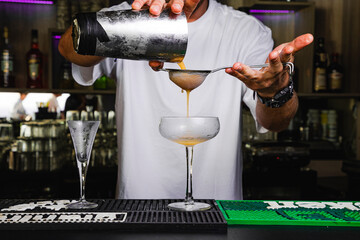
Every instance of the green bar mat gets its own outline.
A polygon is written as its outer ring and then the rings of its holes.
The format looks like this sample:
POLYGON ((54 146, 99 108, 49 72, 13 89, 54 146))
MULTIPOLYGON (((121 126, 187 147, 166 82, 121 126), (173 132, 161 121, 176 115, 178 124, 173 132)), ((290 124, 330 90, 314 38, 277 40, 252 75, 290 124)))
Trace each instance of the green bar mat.
POLYGON ((271 200, 267 201, 257 200, 217 200, 218 205, 225 218, 229 225, 297 225, 320 226, 360 226, 360 202, 356 202, 346 201, 342 202, 318 201, 279 201, 271 200))

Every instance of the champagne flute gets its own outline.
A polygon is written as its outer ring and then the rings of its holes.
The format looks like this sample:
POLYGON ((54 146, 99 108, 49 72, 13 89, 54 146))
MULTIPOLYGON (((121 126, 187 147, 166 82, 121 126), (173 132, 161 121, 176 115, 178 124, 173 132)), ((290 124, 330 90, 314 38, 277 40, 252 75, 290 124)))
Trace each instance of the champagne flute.
POLYGON ((80 184, 80 198, 77 202, 67 205, 67 208, 74 209, 89 209, 97 207, 96 203, 89 202, 85 200, 85 188, 86 176, 89 162, 94 141, 100 122, 101 121, 67 121, 72 139, 74 146, 77 164, 79 170, 80 184))
POLYGON ((185 200, 182 202, 169 203, 168 207, 173 210, 188 211, 198 211, 207 210, 211 208, 210 204, 199 202, 195 202, 193 198, 192 177, 193 149, 194 145, 207 141, 213 138, 219 133, 220 125, 218 117, 162 117, 159 127, 160 134, 169 140, 185 146, 186 154, 187 173, 186 190, 185 200))

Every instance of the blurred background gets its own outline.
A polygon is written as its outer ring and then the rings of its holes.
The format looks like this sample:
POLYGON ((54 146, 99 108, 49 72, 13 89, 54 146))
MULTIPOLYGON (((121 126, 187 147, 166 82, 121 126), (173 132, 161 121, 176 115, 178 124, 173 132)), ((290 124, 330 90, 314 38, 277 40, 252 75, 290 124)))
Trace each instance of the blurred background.
MULTIPOLYGON (((243 107, 244 199, 339 200, 360 200, 360 141, 360 126, 358 101, 360 96, 360 85, 358 74, 360 47, 358 42, 360 30, 360 1, 354 0, 265 1, 249 0, 223 0, 222 2, 256 17, 272 29, 275 45, 286 42, 303 33, 312 33, 315 38, 314 43, 296 55, 294 83, 300 102, 299 111, 287 130, 279 133, 258 134, 249 111, 243 107)), ((102 123, 94 145, 92 165, 87 178, 87 198, 114 198, 117 174, 115 113, 114 108, 116 85, 113 79, 103 76, 96 80, 95 85, 88 87, 81 86, 72 81, 71 66, 57 51, 59 39, 71 22, 72 17, 79 12, 94 11, 122 2, 113 0, 83 0, 23 1, 0 1, 1 64, 0 92, 0 198, 78 198, 78 175, 74 159, 71 140, 66 125, 66 119, 99 119, 102 123)))

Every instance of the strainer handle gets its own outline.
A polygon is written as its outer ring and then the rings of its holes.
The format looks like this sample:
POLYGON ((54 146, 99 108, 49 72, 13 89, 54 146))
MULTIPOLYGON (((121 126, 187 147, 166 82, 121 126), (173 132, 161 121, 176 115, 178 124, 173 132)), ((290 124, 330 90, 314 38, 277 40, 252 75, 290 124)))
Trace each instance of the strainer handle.
MULTIPOLYGON (((261 68, 266 67, 270 64, 265 63, 267 64, 263 64, 251 65, 248 67, 252 68, 261 68)), ((224 69, 228 68, 232 68, 232 66, 226 66, 228 67, 223 67, 217 68, 212 70, 211 73, 224 69)))

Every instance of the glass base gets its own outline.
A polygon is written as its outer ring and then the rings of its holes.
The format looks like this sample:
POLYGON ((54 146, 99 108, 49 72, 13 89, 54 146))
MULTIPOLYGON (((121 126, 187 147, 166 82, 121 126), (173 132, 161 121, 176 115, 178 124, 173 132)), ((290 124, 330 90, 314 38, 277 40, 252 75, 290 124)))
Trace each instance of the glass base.
POLYGON ((83 201, 80 201, 73 203, 67 205, 66 207, 70 209, 90 209, 95 208, 99 205, 96 203, 89 202, 85 200, 81 200, 83 201))
POLYGON ((183 211, 202 211, 209 210, 211 207, 212 206, 206 203, 198 202, 194 202, 193 204, 189 204, 185 202, 174 202, 176 203, 172 203, 168 204, 168 208, 172 210, 183 211))

